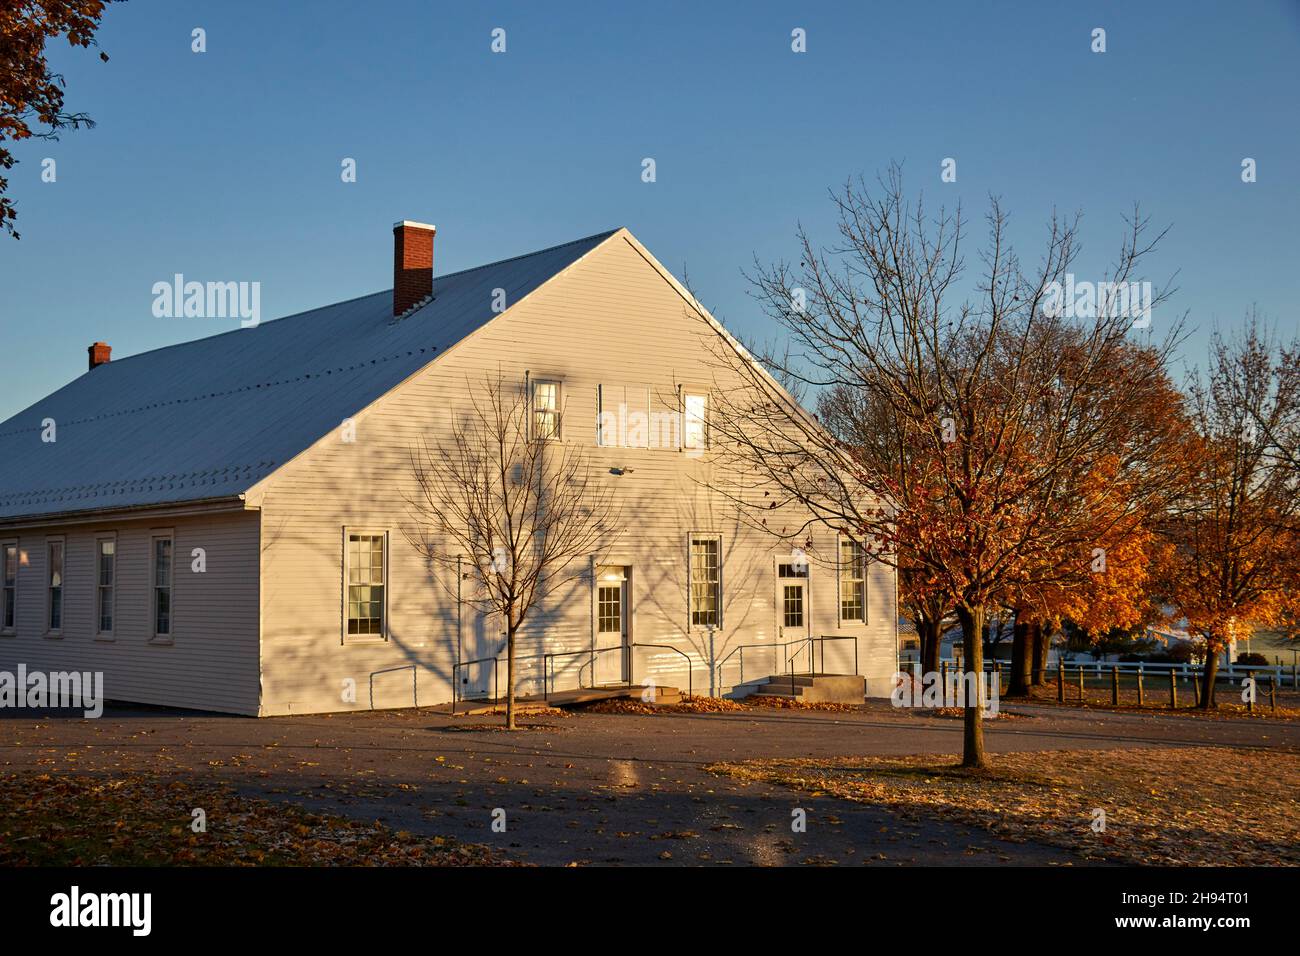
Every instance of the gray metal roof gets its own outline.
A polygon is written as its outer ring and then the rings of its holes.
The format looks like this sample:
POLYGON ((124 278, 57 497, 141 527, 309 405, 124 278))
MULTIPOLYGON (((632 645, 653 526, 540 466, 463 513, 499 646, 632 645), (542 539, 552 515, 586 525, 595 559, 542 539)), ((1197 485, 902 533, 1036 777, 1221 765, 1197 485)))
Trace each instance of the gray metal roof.
POLYGON ((0 425, 0 519, 199 501, 239 495, 492 318, 493 289, 503 288, 511 305, 608 238, 613 230, 530 254, 435 278, 433 301, 395 322, 389 290, 257 325, 120 359, 95 368, 0 425), (42 442, 42 421, 55 420, 57 441, 42 442))

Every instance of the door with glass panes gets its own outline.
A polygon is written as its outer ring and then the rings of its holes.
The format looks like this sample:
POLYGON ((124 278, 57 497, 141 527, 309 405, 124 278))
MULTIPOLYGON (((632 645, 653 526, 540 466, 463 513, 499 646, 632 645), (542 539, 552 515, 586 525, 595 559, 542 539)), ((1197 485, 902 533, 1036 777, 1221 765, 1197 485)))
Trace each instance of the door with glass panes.
POLYGON ((594 683, 599 684, 620 684, 629 681, 629 569, 625 566, 602 566, 597 570, 597 602, 596 657, 594 663, 594 683))
MULTIPOLYGON (((810 609, 808 603, 808 563, 783 562, 777 565, 776 601, 779 642, 786 645, 785 658, 800 652, 806 656, 807 651, 795 642, 808 637, 810 609)), ((797 668, 806 661, 806 657, 794 662, 797 668)), ((787 662, 781 661, 780 666, 784 670, 787 662)))

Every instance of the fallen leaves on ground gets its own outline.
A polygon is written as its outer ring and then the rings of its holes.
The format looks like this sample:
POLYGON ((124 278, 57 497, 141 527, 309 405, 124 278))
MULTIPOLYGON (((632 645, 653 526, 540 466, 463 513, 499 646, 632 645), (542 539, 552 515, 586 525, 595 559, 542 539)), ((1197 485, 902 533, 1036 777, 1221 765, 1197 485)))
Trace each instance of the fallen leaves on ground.
MULTIPOLYGON (((964 719, 965 711, 964 707, 945 707, 941 708, 905 708, 908 712, 916 716, 946 719, 964 719)), ((986 714, 983 720, 1029 720, 1034 718, 1030 715, 1009 712, 1000 709, 996 714, 986 714)))
POLYGON ((754 695, 739 700, 717 697, 683 695, 679 703, 651 704, 637 700, 615 699, 582 705, 582 710, 593 713, 614 714, 650 715, 668 713, 708 714, 741 712, 759 709, 777 709, 834 712, 858 712, 863 706, 828 702, 807 702, 799 700, 772 696, 754 695))
POLYGON ((434 866, 507 865, 500 856, 488 848, 440 837, 423 837, 335 815, 309 812, 294 806, 241 796, 225 786, 139 776, 117 779, 58 774, 24 775, 0 775, 0 866, 187 865, 216 866, 267 865, 306 866, 434 866), (207 832, 194 833, 191 828, 196 808, 203 811, 207 832))
POLYGON ((682 697, 681 702, 676 705, 670 705, 678 712, 684 712, 697 714, 724 713, 742 711, 746 709, 743 702, 721 697, 699 696, 691 696, 687 695, 682 697))
POLYGON ((654 714, 660 711, 660 706, 629 699, 611 699, 576 706, 575 709, 580 709, 584 712, 602 714, 620 714, 643 715, 654 714))
POLYGON ((886 807, 921 822, 934 815, 984 829, 1014 842, 1035 841, 1071 849, 1085 859, 1149 865, 1300 865, 1300 753, 1195 747, 995 754, 989 757, 990 768, 980 771, 962 769, 956 756, 867 757, 834 759, 811 758, 711 764, 706 770, 742 779, 772 783, 886 807), (1097 808, 1105 812, 1105 831, 1094 831, 1097 808))
POLYGON ((862 705, 830 702, 803 701, 799 699, 755 694, 744 699, 743 703, 748 707, 759 708, 832 712, 856 712, 862 710, 862 705))

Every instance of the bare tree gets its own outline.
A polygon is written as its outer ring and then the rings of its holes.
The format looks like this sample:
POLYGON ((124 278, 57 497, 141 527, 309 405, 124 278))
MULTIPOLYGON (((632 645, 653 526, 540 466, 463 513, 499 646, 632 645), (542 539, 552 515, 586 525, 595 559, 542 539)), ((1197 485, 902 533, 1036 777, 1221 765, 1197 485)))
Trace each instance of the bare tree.
MULTIPOLYGON (((897 425, 901 458, 890 469, 859 453, 794 405, 769 372, 752 366, 734 343, 722 336, 715 354, 751 387, 727 390, 717 404, 713 428, 723 460, 730 455, 731 481, 717 486, 751 508, 757 524, 783 537, 803 536, 808 524, 821 523, 853 536, 884 561, 907 560, 955 611, 963 630, 966 668, 981 672, 985 616, 990 608, 1015 605, 1020 588, 1042 587, 1087 567, 1106 524, 1077 493, 1084 482, 1104 488, 1110 480, 1139 502, 1168 493, 1164 486, 1143 484, 1145 461, 1112 454, 1132 438, 1128 423, 1143 380, 1132 362, 1123 362, 1135 316, 1122 297, 1140 283, 1139 265, 1158 240, 1137 212, 1129 222, 1118 257, 1081 309, 1061 300, 1077 253, 1076 224, 1052 218, 1038 267, 1026 271, 1007 242, 1007 219, 996 200, 991 202, 979 281, 960 302, 963 224, 960 212, 929 217, 920 202, 907 202, 897 166, 872 190, 858 180, 833 197, 838 213, 839 241, 821 249, 800 229, 800 264, 759 265, 750 277, 755 297, 791 339, 792 357, 762 356, 762 363, 812 389, 844 387, 863 395, 897 425)), ((985 763, 979 701, 967 698, 963 764, 977 768, 985 763)), ((1173 330, 1161 345, 1150 347, 1151 359, 1162 362, 1176 340, 1173 330)), ((1147 285, 1146 311, 1159 305, 1169 293, 1147 285)), ((1107 511, 1118 522, 1129 512, 1117 493, 1107 511)))
POLYGON ((468 383, 467 394, 474 396, 470 410, 452 424, 450 435, 431 446, 425 441, 410 452, 417 493, 407 501, 415 526, 404 531, 409 542, 433 564, 453 574, 464 573, 473 581, 467 603, 483 612, 498 615, 506 632, 507 664, 506 727, 515 729, 515 681, 516 635, 532 610, 544 606, 547 598, 588 573, 590 559, 608 549, 617 533, 617 517, 610 488, 598 480, 582 447, 559 440, 559 423, 544 415, 534 416, 522 386, 505 382, 499 375, 468 383))

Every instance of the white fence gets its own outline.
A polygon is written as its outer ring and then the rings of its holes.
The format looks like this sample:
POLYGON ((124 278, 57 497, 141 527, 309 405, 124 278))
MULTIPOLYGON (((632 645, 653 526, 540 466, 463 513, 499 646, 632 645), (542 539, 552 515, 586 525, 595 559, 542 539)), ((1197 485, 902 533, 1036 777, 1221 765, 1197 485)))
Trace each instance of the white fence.
MULTIPOLYGON (((1203 676, 1204 664, 1093 661, 1089 660, 1063 661, 1067 678, 1076 676, 1080 667, 1085 675, 1109 676, 1113 669, 1124 675, 1140 674, 1165 676, 1173 671, 1177 678, 1185 681, 1198 680, 1203 676)), ((1235 684, 1247 676, 1255 676, 1257 684, 1264 684, 1270 677, 1279 689, 1286 687, 1300 688, 1300 667, 1279 665, 1249 665, 1235 663, 1219 665, 1216 681, 1226 681, 1235 684)), ((1010 661, 986 660, 983 667, 987 671, 994 671, 1000 664, 1003 672, 1009 675, 1010 661)), ((951 669, 959 666, 959 662, 947 657, 939 663, 951 669)), ((1047 672, 1054 680, 1057 664, 1047 667, 1047 672)), ((914 667, 920 666, 918 661, 904 661, 914 667)))

